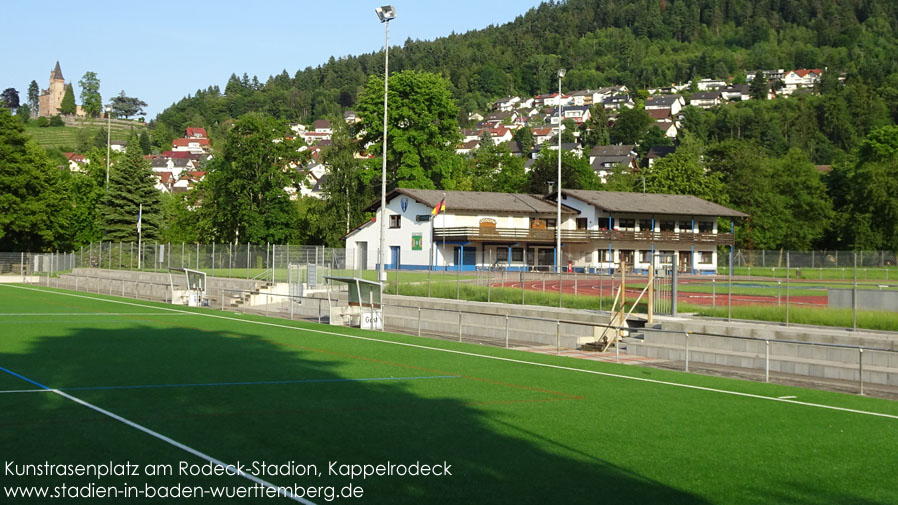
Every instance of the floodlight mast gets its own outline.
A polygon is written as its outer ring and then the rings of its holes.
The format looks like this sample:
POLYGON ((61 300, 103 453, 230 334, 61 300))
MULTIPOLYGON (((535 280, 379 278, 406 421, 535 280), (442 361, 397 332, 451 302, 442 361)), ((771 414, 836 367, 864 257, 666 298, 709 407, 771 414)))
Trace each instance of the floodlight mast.
POLYGON ((559 85, 558 98, 558 153, 557 188, 557 205, 556 234, 556 273, 562 272, 561 233, 561 210, 562 188, 562 176, 561 172, 562 166, 562 140, 561 136, 562 122, 562 105, 561 82, 563 77, 565 76, 566 70, 562 68, 558 70, 558 81, 559 85))
POLYGON ((375 8, 375 11, 380 21, 385 24, 385 68, 384 91, 384 114, 382 160, 381 202, 380 223, 380 245, 378 251, 378 262, 379 266, 378 281, 382 282, 386 282, 384 258, 386 223, 386 177, 387 155, 388 82, 389 70, 389 21, 396 18, 396 9, 390 5, 375 8))

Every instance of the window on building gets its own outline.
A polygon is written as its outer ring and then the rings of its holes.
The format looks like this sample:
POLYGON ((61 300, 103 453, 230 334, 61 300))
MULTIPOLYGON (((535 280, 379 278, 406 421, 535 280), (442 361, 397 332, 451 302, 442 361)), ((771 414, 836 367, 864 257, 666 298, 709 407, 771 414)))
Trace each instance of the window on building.
POLYGON ((523 260, 523 248, 512 248, 512 261, 517 262, 522 262, 523 260))
POLYGON ((497 248, 496 253, 496 261, 500 263, 507 263, 508 261, 508 250, 509 249, 500 247, 501 248, 497 248))
POLYGON ((698 221, 698 231, 701 233, 713 233, 713 227, 714 223, 711 221, 698 221))
POLYGON ((576 229, 579 230, 586 230, 588 227, 588 219, 586 218, 576 218, 576 229))
POLYGON ((554 218, 549 218, 551 219, 546 219, 546 227, 550 229, 554 229, 556 225, 556 219, 554 218))
POLYGON ((692 233, 693 231, 693 225, 691 220, 687 220, 685 221, 680 221, 679 224, 679 229, 680 233, 692 233))
POLYGON ((599 229, 604 230, 613 229, 615 220, 614 218, 610 218, 600 217, 598 223, 599 221, 599 229))
POLYGON ((396 214, 398 215, 390 215, 389 218, 389 228, 400 228, 401 224, 401 215, 396 214))
POLYGON ((661 221, 660 224, 660 231, 663 232, 673 232, 675 229, 675 222, 673 221, 661 221))
POLYGON ((627 264, 627 265, 632 266, 634 257, 634 250, 620 250, 619 255, 620 261, 627 264))
POLYGON ((636 223, 635 219, 621 218, 618 224, 618 230, 623 231, 635 231, 635 227, 636 223))
POLYGON ((640 251, 639 252, 639 259, 640 263, 644 263, 646 264, 651 263, 652 251, 650 250, 642 250, 640 251))
POLYGON ((606 262, 607 260, 607 253, 608 253, 607 249, 598 249, 596 250, 597 256, 597 261, 600 262, 606 262))
POLYGON ((651 219, 640 219, 639 222, 639 227, 641 231, 653 231, 653 224, 651 219))
POLYGON ((703 251, 699 252, 699 263, 702 264, 712 264, 713 260, 713 253, 709 251, 703 251))

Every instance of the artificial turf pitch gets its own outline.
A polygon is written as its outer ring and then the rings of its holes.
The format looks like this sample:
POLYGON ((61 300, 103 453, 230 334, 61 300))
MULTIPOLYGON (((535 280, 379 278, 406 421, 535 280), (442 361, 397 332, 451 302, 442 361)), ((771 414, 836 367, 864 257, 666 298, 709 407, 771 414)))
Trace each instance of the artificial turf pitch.
POLYGON ((0 285, 0 491, 9 503, 46 503, 46 499, 9 498, 10 487, 36 486, 58 491, 63 484, 83 490, 87 497, 56 500, 65 503, 289 503, 292 498, 262 498, 258 487, 277 486, 308 493, 294 499, 308 503, 573 503, 898 504, 898 403, 870 398, 557 357, 369 331, 242 315, 36 287, 0 285), (338 465, 449 464, 449 476, 330 476, 331 461, 338 465), (22 467, 46 463, 70 465, 108 463, 137 465, 137 476, 20 475, 22 467), (210 461, 246 466, 244 475, 183 475, 210 461), (210 489, 241 488, 248 498, 228 500, 210 497, 210 489), (159 500, 136 492, 186 493, 205 493, 205 497, 159 500), (89 498, 90 487, 116 487, 117 500, 89 498), (338 496, 350 483, 362 497, 331 497, 328 487, 338 496), (148 476, 151 468, 165 471, 169 464, 174 475, 148 476), (259 463, 281 467, 259 476, 259 463), (313 464, 321 475, 296 475, 313 464))

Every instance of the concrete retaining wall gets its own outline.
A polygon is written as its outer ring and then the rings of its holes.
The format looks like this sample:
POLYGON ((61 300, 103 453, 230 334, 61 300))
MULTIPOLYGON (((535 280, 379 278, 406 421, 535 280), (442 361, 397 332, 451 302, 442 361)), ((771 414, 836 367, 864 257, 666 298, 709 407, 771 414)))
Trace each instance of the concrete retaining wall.
MULTIPOLYGON (((583 343, 597 341, 609 319, 607 315, 579 310, 428 298, 384 295, 384 315, 387 329, 415 334, 420 330, 422 335, 436 335, 453 338, 458 337, 460 317, 462 340, 488 342, 503 345, 507 340, 510 345, 534 345, 577 349, 583 343)), ((267 288, 260 281, 208 277, 206 292, 210 307, 286 318, 328 321, 328 303, 325 294, 319 294, 296 301, 282 295, 288 292, 283 283, 267 288)), ((167 302, 171 295, 169 274, 85 268, 78 268, 71 273, 52 279, 51 285, 69 289, 167 302)), ((347 293, 332 293, 332 300, 345 302, 347 293)), ((184 284, 176 276, 175 289, 184 284)))
POLYGON ((627 353, 653 358, 680 361, 686 361, 686 331, 693 332, 688 335, 689 359, 690 363, 702 363, 759 370, 765 370, 769 351, 769 371, 832 379, 859 381, 863 359, 863 378, 865 382, 898 386, 898 353, 887 349, 896 350, 896 336, 804 328, 790 328, 759 324, 680 321, 664 322, 660 330, 649 328, 639 330, 644 339, 626 339, 627 353), (868 346, 877 349, 864 349, 862 359, 858 348, 836 347, 818 344, 825 339, 830 344, 868 346), (701 331, 723 335, 758 338, 768 341, 701 334, 701 331))
MULTIPOLYGON (((859 289, 857 292, 857 306, 859 310, 898 312, 898 291, 859 289)), ((852 295, 853 289, 838 289, 828 288, 828 306, 834 308, 853 308, 853 299, 852 295)))

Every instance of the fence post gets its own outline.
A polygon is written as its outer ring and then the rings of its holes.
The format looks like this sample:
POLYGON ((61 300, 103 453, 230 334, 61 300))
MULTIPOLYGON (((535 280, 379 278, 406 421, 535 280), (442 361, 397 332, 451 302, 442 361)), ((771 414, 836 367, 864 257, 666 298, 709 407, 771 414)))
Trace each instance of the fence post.
MULTIPOLYGON (((23 283, 25 283, 25 265, 24 252, 21 252, 20 267, 22 278, 23 283)), ((83 245, 82 247, 82 258, 83 256, 83 245)))
POLYGON ((852 299, 853 319, 852 328, 856 330, 857 328, 857 254, 855 251, 854 256, 854 266, 853 270, 854 274, 853 279, 852 299))
POLYGON ((770 359, 770 340, 765 340, 765 382, 769 383, 770 359))
POLYGON ((506 313, 505 318, 505 349, 509 348, 509 317, 506 313))
POLYGON ((488 303, 492 302, 491 301, 491 283, 492 285, 491 278, 491 271, 487 271, 487 277, 488 297, 488 303))
POLYGON ((220 288, 220 293, 221 307, 221 311, 224 311, 224 289, 222 288, 220 288))
POLYGON ((421 326, 422 322, 421 317, 421 308, 422 307, 418 306, 417 311, 418 311, 417 330, 417 336, 421 337, 421 326))
POLYGON ((462 340, 462 313, 460 309, 458 313, 459 318, 458 320, 459 342, 463 341, 462 340))
POLYGON ((562 295, 563 289, 562 291, 563 281, 563 275, 560 270, 562 269, 560 267, 559 269, 558 277, 559 283, 559 288, 558 286, 559 296, 559 308, 562 308, 562 295))
POLYGON ((525 298, 524 277, 524 270, 522 269, 520 273, 521 286, 522 294, 522 305, 526 304, 525 303, 525 298))
MULTIPOLYGON (((317 309, 318 322, 320 325, 321 321, 321 303, 322 299, 320 297, 318 300, 318 311, 317 309)), ((373 303, 372 305, 372 312, 374 312, 373 303)), ((372 325, 373 323, 373 317, 372 319, 372 325)))
POLYGON ((863 348, 859 348, 859 387, 860 385, 859 392, 860 395, 864 395, 864 390, 863 367, 863 348))
POLYGON ((790 299, 790 254, 787 250, 786 257, 786 308, 785 323, 787 327, 789 324, 790 309, 789 305, 790 299))
POLYGON ((560 355, 560 321, 559 319, 556 323, 556 355, 560 355))
POLYGON ((716 280, 712 278, 711 280, 712 282, 712 307, 716 307, 716 280))
POLYGON ((684 332, 685 338, 685 371, 688 372, 689 370, 689 332, 684 332))

